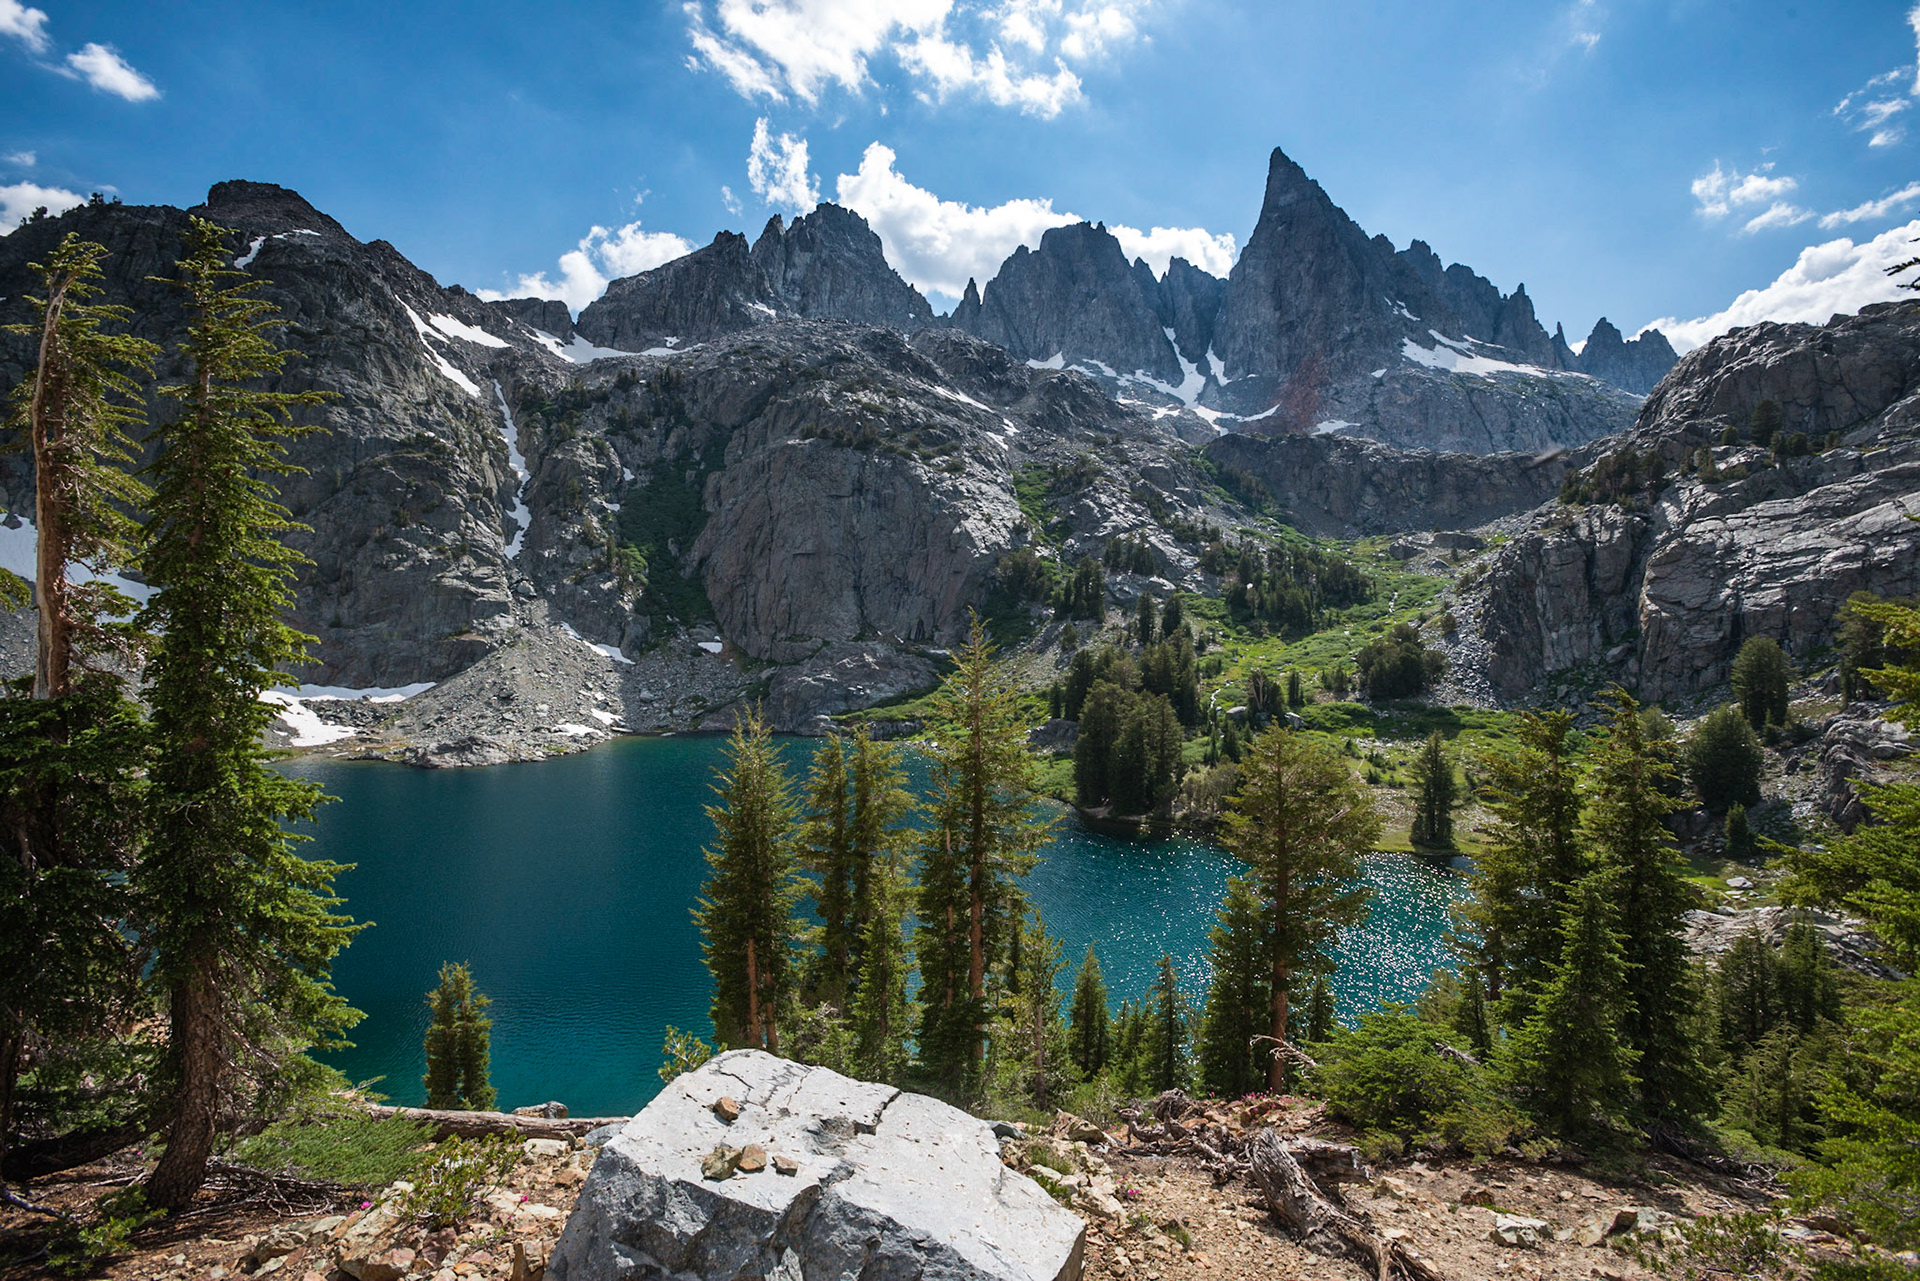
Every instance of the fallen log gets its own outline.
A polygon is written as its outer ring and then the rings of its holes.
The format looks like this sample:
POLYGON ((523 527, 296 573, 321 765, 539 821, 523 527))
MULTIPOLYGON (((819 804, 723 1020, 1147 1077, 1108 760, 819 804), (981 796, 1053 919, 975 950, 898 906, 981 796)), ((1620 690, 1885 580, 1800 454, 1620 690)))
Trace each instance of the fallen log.
POLYGON ((52 1138, 13 1142, 7 1147, 3 1169, 0 1174, 6 1181, 23 1182, 98 1161, 145 1138, 151 1127, 142 1119, 111 1127, 75 1131, 52 1138))
POLYGON ((437 1140, 452 1137, 473 1138, 503 1135, 519 1138, 567 1138, 584 1135, 603 1125, 623 1123, 631 1118, 623 1116, 611 1117, 554 1119, 520 1116, 508 1113, 427 1109, 366 1104, 365 1109, 374 1120, 383 1120, 397 1117, 429 1126, 437 1140))
POLYGON ((1304 1166, 1270 1128, 1262 1128, 1249 1145, 1250 1168, 1274 1217, 1291 1238, 1324 1257, 1349 1259, 1370 1267, 1379 1281, 1391 1281, 1396 1276, 1409 1281, 1442 1281, 1438 1274, 1398 1243, 1377 1235, 1365 1221, 1339 1207, 1323 1196, 1304 1166))

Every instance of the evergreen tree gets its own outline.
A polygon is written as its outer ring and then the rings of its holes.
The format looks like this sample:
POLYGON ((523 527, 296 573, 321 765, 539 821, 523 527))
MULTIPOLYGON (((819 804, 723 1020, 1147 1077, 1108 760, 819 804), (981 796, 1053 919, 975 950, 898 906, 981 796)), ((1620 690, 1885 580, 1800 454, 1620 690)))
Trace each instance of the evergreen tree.
POLYGON ((1737 1060, 1770 1033, 1780 1021, 1777 969, 1774 951, 1756 927, 1739 936, 1715 966, 1713 983, 1722 1045, 1737 1060))
POLYGON ((1287 678, 1287 696, 1288 706, 1295 709, 1304 707, 1305 699, 1301 675, 1298 670, 1289 670, 1287 678))
MULTIPOLYGON (((1200 1083, 1205 1090, 1225 1098, 1239 1098, 1267 1085, 1271 1045, 1259 1041, 1271 1031, 1272 970, 1265 907, 1252 880, 1232 876, 1215 924, 1210 929, 1212 975, 1201 1024, 1197 1058, 1200 1083)), ((1324 979, 1318 979, 1315 992, 1324 992, 1324 979)))
POLYGON ((793 788, 768 729, 757 708, 739 718, 725 750, 726 766, 714 788, 720 802, 705 808, 715 828, 715 843, 704 851, 710 871, 693 916, 702 936, 703 955, 714 984, 710 1013, 716 1036, 724 1047, 780 1051, 780 1026, 795 995, 797 937, 801 927, 792 912, 802 893, 794 846, 795 808, 793 788))
MULTIPOLYGON (((1368 890, 1356 882, 1360 858, 1376 846, 1382 823, 1369 795, 1334 750, 1287 730, 1277 729, 1257 738, 1243 768, 1240 787, 1228 803, 1223 839, 1226 847, 1250 865, 1265 910, 1271 978, 1269 1035, 1277 1044, 1289 1041, 1289 999, 1295 975, 1332 969, 1331 950, 1340 929, 1358 923, 1366 913, 1368 890)), ((1270 1088, 1283 1086, 1284 1058, 1275 1056, 1267 1073, 1270 1088)))
POLYGON ((1620 894, 1602 871, 1575 886, 1562 926, 1562 951, 1529 1019, 1514 1032, 1506 1049, 1505 1071, 1512 1091, 1555 1131, 1575 1136, 1622 1121, 1635 1096, 1634 1068, 1640 1054, 1628 1043, 1628 1022, 1632 1013, 1626 978, 1627 965, 1612 903, 1620 894))
POLYGON ((1108 997, 1094 947, 1090 942, 1077 974, 1069 1013, 1069 1033, 1073 1061, 1083 1075, 1091 1079, 1106 1067, 1110 1052, 1110 1037, 1108 997))
POLYGON ((1821 932, 1807 922, 1794 922, 1786 932, 1776 966, 1776 983, 1780 1021, 1803 1035, 1813 1032, 1823 1021, 1839 1019, 1841 1013, 1840 990, 1835 964, 1826 952, 1821 932))
POLYGON ((1770 445, 1784 422, 1784 414, 1778 401, 1768 396, 1757 403, 1751 413, 1749 423, 1749 434, 1754 443, 1764 448, 1770 445))
POLYGON ((1240 732, 1236 720, 1230 715, 1225 718, 1225 723, 1222 731, 1220 753, 1224 758, 1237 764, 1241 761, 1244 749, 1240 732))
POLYGON ((1185 1001, 1179 990, 1170 955, 1164 954, 1158 964, 1142 1046, 1143 1066, 1147 1088, 1156 1094, 1173 1089, 1185 1089, 1189 1083, 1187 1056, 1188 1021, 1185 1001))
POLYGON ((484 1013, 491 1000, 476 989, 468 965, 447 963, 440 968, 438 987, 427 996, 431 1017, 424 1044, 427 1067, 424 1079, 427 1108, 492 1110, 496 1096, 490 1082, 490 1019, 484 1013))
POLYGON ((1176 594, 1168 600, 1163 612, 1160 629, 1162 635, 1170 639, 1178 636, 1184 631, 1184 609, 1180 595, 1176 594))
POLYGON ((201 1184, 233 1070, 245 1054, 282 1055, 332 1041, 359 1016, 330 990, 328 968, 355 929, 330 893, 339 865, 299 859, 288 823, 311 819, 321 796, 316 785, 271 770, 261 740, 272 713, 257 694, 278 679, 277 668, 303 663, 309 639, 285 624, 298 556, 280 541, 299 527, 277 500, 275 478, 298 470, 285 460, 288 439, 310 431, 290 425, 293 412, 321 401, 319 393, 259 391, 257 381, 280 373, 288 356, 267 335, 277 325, 271 304, 251 296, 261 282, 227 267, 223 230, 197 217, 189 223, 179 281, 189 318, 182 354, 192 381, 159 389, 181 412, 150 436, 152 493, 139 568, 154 593, 137 621, 158 636, 146 673, 154 756, 149 773, 146 853, 135 871, 134 888, 153 957, 149 980, 168 1008, 170 1112, 167 1148, 144 1188, 148 1205, 170 1209, 184 1206, 201 1184))
POLYGON ((864 933, 859 978, 848 1025, 851 1066, 860 1079, 897 1083, 906 1071, 909 1059, 908 1042, 911 1030, 911 1008, 907 992, 910 966, 904 939, 905 893, 899 885, 899 877, 889 861, 875 867, 870 886, 870 907, 864 933))
POLYGON ((1785 726, 1789 717, 1789 690, 1790 670, 1785 654, 1774 640, 1764 637, 1753 637, 1744 642, 1732 665, 1730 681, 1741 712, 1754 730, 1762 730, 1769 724, 1785 726))
POLYGON ((1446 751, 1442 735, 1436 730, 1426 741, 1410 770, 1415 790, 1415 807, 1410 839, 1415 846, 1449 850, 1454 844, 1452 812, 1456 803, 1456 784, 1452 759, 1446 751))
POLYGON ((1729 808, 1724 825, 1724 845, 1729 858, 1747 860, 1753 857, 1755 848, 1744 805, 1736 803, 1729 808))
POLYGON ((1018 989, 1010 1003, 1022 1094, 1037 1108, 1048 1109, 1060 1090, 1071 1084, 1075 1076, 1069 1033, 1060 1016, 1059 977, 1066 967, 1058 940, 1049 933, 1036 910, 1031 927, 1024 929, 1018 989))
POLYGON ((798 846, 802 865, 817 878, 813 895, 816 911, 822 923, 818 931, 819 951, 810 961, 805 1000, 809 1004, 825 1003, 844 1013, 861 925, 855 914, 854 871, 862 856, 855 846, 852 797, 845 745, 839 737, 830 735, 815 753, 807 785, 806 816, 800 827, 798 846))
POLYGON ((1573 725, 1570 713, 1523 713, 1514 731, 1515 749, 1482 756, 1479 769, 1487 776, 1487 805, 1495 821, 1469 880, 1474 894, 1461 911, 1464 944, 1505 1022, 1516 1025, 1525 1018, 1527 1000, 1545 982, 1563 947, 1560 919, 1572 887, 1585 873, 1587 862, 1576 838, 1581 807, 1569 736, 1573 725))
POLYGON ((1610 873, 1609 889, 1618 896, 1618 921, 1625 964, 1625 986, 1630 1007, 1621 1024, 1628 1045, 1637 1052, 1642 1108, 1655 1121, 1682 1120, 1700 1115, 1708 1103, 1709 1086, 1690 1032, 1696 997, 1681 931, 1695 900, 1676 847, 1662 820, 1675 806, 1665 792, 1674 772, 1666 751, 1645 741, 1637 703, 1623 690, 1613 692, 1611 722, 1595 750, 1588 785, 1586 832, 1600 869, 1610 873))
POLYGON ((1687 740, 1685 759, 1688 778, 1702 803, 1714 814, 1726 814, 1733 805, 1748 806, 1760 802, 1760 779, 1764 758, 1760 740, 1739 707, 1729 704, 1704 717, 1687 740))
POLYGON ((1136 624, 1136 635, 1138 644, 1143 648, 1152 646, 1157 639, 1158 628, 1154 598, 1150 594, 1142 592, 1138 600, 1136 624))
MULTIPOLYGON (((37 632, 33 681, 0 697, 0 1008, 0 1168, 15 1124, 14 1095, 25 1043, 40 1043, 42 1066, 128 1020, 139 968, 127 936, 123 883, 134 856, 144 759, 139 714, 114 675, 88 671, 90 657, 134 642, 132 631, 109 620, 130 613, 130 602, 104 583, 73 584, 68 568, 83 564, 102 569, 127 562, 139 532, 122 510, 145 502, 145 488, 125 470, 143 407, 132 374, 150 371, 156 350, 144 340, 102 331, 125 324, 131 312, 95 302, 105 249, 69 233, 36 272, 46 296, 26 300, 40 312, 40 324, 7 326, 5 331, 35 340, 38 353, 32 376, 17 383, 7 429, 31 448, 35 491, 36 560, 32 590, 37 632)), ((0 570, 0 605, 15 609, 27 603, 26 584, 0 570)))
POLYGON ((954 654, 955 668, 930 700, 935 741, 930 773, 932 823, 926 835, 919 889, 916 947, 922 984, 921 1057, 927 1068, 956 1095, 968 1092, 977 1079, 984 1051, 987 970, 1009 917, 1022 907, 1018 881, 1030 868, 1052 825, 1033 809, 1034 764, 1026 749, 1020 691, 1011 673, 1000 664, 977 617, 967 643, 954 654))
MULTIPOLYGON (((873 739, 866 724, 854 728, 849 769, 851 779, 850 842, 852 851, 851 900, 852 957, 849 971, 856 986, 861 981, 865 964, 865 941, 876 912, 880 910, 879 885, 883 878, 896 885, 900 876, 899 860, 918 835, 909 824, 919 805, 907 786, 901 745, 873 739)), ((887 906, 898 916, 897 891, 888 890, 895 898, 887 906)))

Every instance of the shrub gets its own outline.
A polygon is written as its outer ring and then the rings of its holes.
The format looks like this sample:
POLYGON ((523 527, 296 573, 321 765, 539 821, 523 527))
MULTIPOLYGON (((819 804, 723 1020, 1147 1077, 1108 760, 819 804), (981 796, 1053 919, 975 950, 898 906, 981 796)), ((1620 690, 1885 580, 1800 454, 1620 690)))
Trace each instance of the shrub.
POLYGON ((503 1181, 518 1161, 521 1149, 509 1138, 496 1136, 483 1139, 450 1138, 442 1143, 420 1167, 412 1190, 406 1194, 400 1210, 404 1216, 418 1219, 430 1228, 454 1227, 476 1214, 480 1196, 485 1187, 503 1181))
POLYGON ((662 1080, 669 1083, 684 1073, 696 1069, 712 1057, 713 1047, 692 1033, 668 1024, 665 1030, 661 1065, 657 1071, 662 1080))
POLYGON ((1415 696, 1439 679, 1445 668, 1444 656, 1423 646, 1416 631, 1405 624, 1395 624, 1383 638, 1363 646, 1356 658, 1360 686, 1371 700, 1388 700, 1415 696))
POLYGON ((93 1217, 86 1221, 65 1217, 48 1248, 48 1262, 51 1272, 70 1277, 89 1276, 111 1259, 128 1251, 131 1246, 131 1233, 162 1214, 146 1208, 142 1189, 136 1186, 102 1196, 95 1204, 93 1217))
POLYGON ((1454 1058, 1440 1055, 1435 1047, 1460 1040, 1455 1030, 1429 1022, 1403 1006, 1392 1005, 1364 1015, 1352 1031, 1336 1030, 1314 1079, 1314 1088, 1332 1112, 1364 1131, 1391 1134, 1408 1143, 1430 1137, 1455 1142, 1473 1134, 1485 1139, 1486 1118, 1493 1111, 1491 1095, 1479 1071, 1454 1058))
POLYGON ((329 1098, 324 1104, 306 1107, 237 1144, 229 1154, 235 1162, 259 1169, 360 1187, 374 1188, 412 1177, 432 1136, 428 1128, 397 1116, 387 1120, 376 1120, 350 1105, 329 1098))

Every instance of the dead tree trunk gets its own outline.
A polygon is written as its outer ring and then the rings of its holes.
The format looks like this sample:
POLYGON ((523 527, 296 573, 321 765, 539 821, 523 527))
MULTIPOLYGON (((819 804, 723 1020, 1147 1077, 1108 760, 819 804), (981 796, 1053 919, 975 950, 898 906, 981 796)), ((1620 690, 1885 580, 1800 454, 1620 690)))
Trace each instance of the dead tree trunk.
POLYGON ((1391 1281, 1395 1276, 1411 1281, 1442 1281, 1438 1274, 1398 1244, 1378 1236, 1366 1222, 1335 1205, 1322 1194, 1311 1176, 1271 1128, 1262 1129, 1248 1147, 1252 1171, 1271 1212, 1289 1236, 1319 1255, 1355 1260, 1371 1269, 1379 1281, 1391 1281))

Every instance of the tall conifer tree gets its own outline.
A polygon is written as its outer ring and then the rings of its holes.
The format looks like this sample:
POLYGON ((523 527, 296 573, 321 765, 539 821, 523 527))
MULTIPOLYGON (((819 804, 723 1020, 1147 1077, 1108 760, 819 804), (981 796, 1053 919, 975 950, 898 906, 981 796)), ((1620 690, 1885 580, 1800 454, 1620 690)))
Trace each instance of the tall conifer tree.
POLYGON ((1267 1085, 1270 1046, 1256 1039, 1270 1034, 1272 969, 1265 905, 1250 878, 1232 876, 1215 924, 1210 929, 1212 977, 1205 1006, 1198 1049, 1200 1084, 1207 1090, 1226 1098, 1238 1098, 1267 1085))
POLYGON ((424 1042, 427 1069, 423 1080, 428 1108, 491 1110, 497 1097, 490 1081, 490 1033, 492 1021, 485 1013, 491 1000, 476 989, 469 966, 448 962, 440 967, 438 987, 427 997, 431 1016, 424 1042))
POLYGON ((1677 849, 1662 820, 1677 804, 1671 798, 1676 771, 1668 744, 1647 741, 1637 702, 1623 690, 1613 691, 1611 721, 1594 752, 1587 782, 1586 837, 1617 901, 1628 1008, 1621 1025, 1626 1043, 1637 1052, 1641 1108, 1655 1122, 1684 1121, 1700 1114, 1710 1102, 1710 1085, 1691 1034, 1697 995, 1681 930, 1695 899, 1677 849))
POLYGON ((790 781, 767 726, 756 707, 738 720, 726 748, 726 767, 714 789, 720 800, 705 809, 716 830, 715 844, 705 851, 710 872, 693 915, 701 933, 704 958, 715 983, 710 1013, 717 1038, 727 1047, 780 1051, 780 1025, 796 992, 796 944, 801 926, 793 911, 802 891, 794 845, 797 810, 790 781))
MULTIPOLYGON (((17 385, 7 427, 32 449, 37 543, 33 590, 37 628, 34 678, 0 697, 0 1168, 14 1127, 14 1093, 26 1040, 70 1049, 117 1022, 134 993, 137 960, 126 936, 123 882, 136 848, 138 796, 145 764, 139 715, 115 675, 87 671, 90 657, 135 641, 131 629, 110 620, 131 613, 131 602, 101 582, 71 583, 68 569, 81 564, 102 570, 128 562, 139 531, 122 508, 144 502, 145 489, 129 472, 132 433, 145 418, 135 375, 150 371, 156 351, 151 342, 105 331, 126 324, 128 309, 97 303, 104 248, 69 233, 37 271, 46 296, 27 300, 41 311, 39 324, 8 326, 7 331, 36 341, 34 374, 17 385)), ((0 570, 0 605, 26 605, 23 583, 0 570)))
POLYGON ((1105 1069, 1110 1052, 1110 1020, 1107 992, 1093 944, 1090 943, 1077 973, 1069 1015, 1069 1028, 1072 1058, 1081 1072, 1090 1078, 1105 1069))
POLYGON ((190 223, 178 278, 189 318, 183 352, 192 380, 159 389, 181 406, 178 418, 153 432, 152 493, 140 566, 154 594, 139 621, 158 635, 147 671, 155 756, 149 775, 148 844, 134 881, 154 955, 150 978, 169 1010, 171 1113, 166 1152, 146 1184, 148 1204, 168 1209, 184 1206, 201 1184, 234 1067, 246 1052, 283 1054, 331 1040, 357 1017, 329 987, 329 964, 354 931, 330 890, 340 865, 298 858, 288 822, 311 818, 322 796, 316 784, 272 771, 260 741, 272 713, 258 692, 280 678, 277 669, 306 662, 307 638, 284 623, 300 558, 281 541, 298 527, 277 499, 276 478, 298 472, 286 459, 287 440, 315 429, 292 426, 293 412, 321 401, 319 393, 260 390, 257 384, 280 373, 288 357, 268 336, 278 324, 272 305, 251 295, 261 282, 228 267, 223 230, 197 217, 190 223))
POLYGON ((1018 881, 1030 868, 1052 825, 1032 806, 1035 764, 1026 749, 1020 690, 1011 673, 997 662, 985 629, 976 616, 967 643, 954 653, 955 668, 930 700, 936 746, 932 753, 931 790, 932 823, 927 833, 920 880, 916 945, 923 988, 922 1057, 928 1067, 956 1094, 976 1084, 985 1042, 987 972, 1011 915, 1023 909, 1018 881))
POLYGON ((853 799, 844 742, 832 735, 816 750, 807 786, 806 817, 800 829, 799 846, 804 866, 817 878, 814 893, 815 908, 822 921, 819 931, 819 951, 810 965, 808 1002, 825 1002, 844 1012, 862 924, 856 915, 855 874, 863 853, 856 848, 853 799))
POLYGON ((1452 759, 1446 750, 1442 735, 1436 730, 1425 742, 1411 769, 1415 795, 1415 812, 1411 829, 1411 842, 1417 846, 1449 850, 1454 845, 1453 812, 1456 801, 1456 784, 1452 759))
MULTIPOLYGON (((1296 976, 1330 970, 1338 931, 1365 918, 1369 890, 1356 884, 1360 858, 1377 846, 1382 823, 1369 794, 1334 750, 1281 727, 1258 736, 1249 752, 1224 822, 1224 844, 1252 867, 1265 911, 1271 984, 1267 1035, 1282 1045, 1289 1040, 1290 999, 1296 976)), ((1285 1055, 1275 1054, 1266 1074, 1271 1089, 1284 1087, 1285 1055)))

